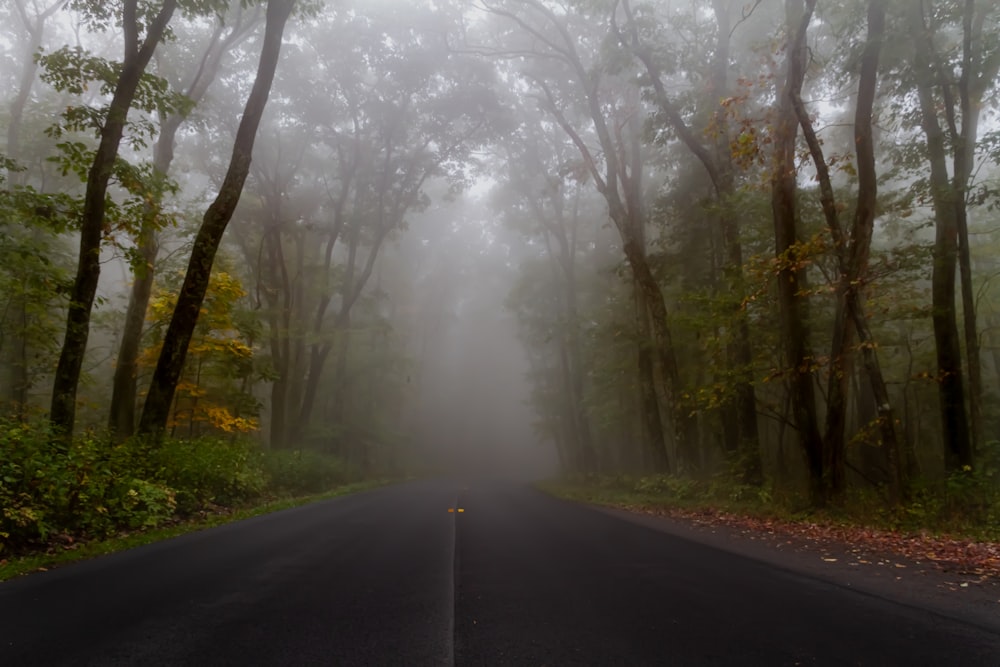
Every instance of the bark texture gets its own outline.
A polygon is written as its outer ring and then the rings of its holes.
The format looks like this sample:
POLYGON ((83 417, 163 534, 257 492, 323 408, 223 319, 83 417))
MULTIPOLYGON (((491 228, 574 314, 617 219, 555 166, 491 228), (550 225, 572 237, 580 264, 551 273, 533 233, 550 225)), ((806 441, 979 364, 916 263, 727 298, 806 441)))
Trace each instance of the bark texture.
POLYGON ((816 411, 814 376, 815 361, 809 348, 809 330, 806 298, 803 294, 805 279, 798 228, 795 152, 798 121, 793 101, 801 89, 805 72, 805 36, 812 10, 803 11, 801 0, 786 0, 786 23, 789 36, 786 57, 786 78, 780 96, 774 133, 774 159, 772 167, 772 211, 775 235, 775 251, 780 267, 777 277, 778 304, 780 313, 780 336, 785 358, 785 370, 788 380, 793 421, 797 429, 798 441, 807 461, 811 501, 817 505, 825 504, 823 447, 816 411))
POLYGON ((266 12, 265 33, 256 77, 237 131, 229 167, 217 197, 206 212, 197 235, 174 313, 169 324, 139 424, 140 434, 159 436, 165 431, 177 383, 182 371, 187 351, 207 289, 214 259, 223 235, 239 200, 250 166, 255 136, 267 101, 279 57, 283 31, 296 0, 269 0, 266 12))
POLYGON ((90 329, 90 319, 100 275, 100 250, 103 235, 106 193, 125 127, 128 113, 143 73, 165 31, 177 4, 176 0, 166 0, 160 11, 148 26, 144 40, 139 43, 139 23, 137 15, 137 0, 126 0, 123 7, 123 25, 125 36, 125 49, 121 71, 100 136, 100 142, 88 176, 80 227, 80 245, 77 271, 71 291, 64 339, 53 383, 50 417, 53 427, 64 438, 71 438, 75 420, 77 390, 90 329))
MULTIPOLYGON (((125 439, 134 433, 136 415, 138 360, 146 315, 153 290, 156 263, 159 249, 158 237, 159 219, 162 202, 162 193, 158 188, 144 218, 135 244, 143 267, 133 272, 133 282, 130 294, 116 362, 108 424, 110 432, 118 439, 125 439)), ((186 97, 194 104, 200 102, 219 72, 224 54, 249 34, 249 30, 256 22, 256 13, 248 19, 240 7, 233 26, 223 39, 224 22, 220 21, 185 92, 186 97)), ((154 175, 161 180, 166 178, 173 159, 176 134, 186 118, 184 114, 174 113, 163 119, 154 149, 153 163, 154 175)))
POLYGON ((935 240, 933 252, 932 287, 932 320, 934 333, 938 389, 945 463, 948 470, 959 470, 973 464, 972 439, 968 421, 960 336, 957 323, 956 288, 956 274, 958 259, 958 206, 947 169, 947 141, 938 117, 938 106, 934 93, 937 76, 932 59, 932 35, 926 26, 921 2, 909 2, 907 13, 910 30, 914 40, 914 72, 920 108, 921 125, 925 136, 930 170, 931 196, 935 214, 935 240))

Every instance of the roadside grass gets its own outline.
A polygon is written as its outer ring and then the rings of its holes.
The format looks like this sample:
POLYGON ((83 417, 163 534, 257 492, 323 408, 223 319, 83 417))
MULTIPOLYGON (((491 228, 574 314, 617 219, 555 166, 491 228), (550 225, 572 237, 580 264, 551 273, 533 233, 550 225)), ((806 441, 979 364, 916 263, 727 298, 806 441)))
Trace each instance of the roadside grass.
POLYGON ((22 573, 162 539, 186 532, 357 490, 379 483, 362 481, 373 477, 332 453, 308 449, 265 449, 249 438, 219 433, 193 439, 133 437, 120 442, 101 431, 83 431, 68 442, 56 436, 47 421, 20 422, 0 418, 0 580, 22 573))
POLYGON ((27 554, 0 560, 0 582, 34 572, 44 571, 68 564, 134 548, 209 528, 337 497, 365 491, 389 484, 395 480, 383 478, 344 484, 325 492, 301 496, 276 498, 257 504, 233 508, 220 508, 212 512, 204 512, 158 527, 126 532, 103 539, 83 540, 60 544, 50 544, 44 552, 27 554))
POLYGON ((1000 542, 1000 491, 991 480, 968 476, 955 476, 935 484, 919 481, 912 484, 907 502, 896 507, 891 507, 877 490, 850 491, 841 503, 822 508, 811 507, 804 494, 775 488, 769 485, 756 487, 738 484, 721 477, 709 480, 692 480, 663 475, 641 477, 588 475, 546 480, 537 485, 539 489, 555 497, 630 510, 692 517, 698 515, 730 515, 735 521, 738 517, 833 527, 876 530, 908 535, 926 535, 978 542, 1000 542))
POLYGON ((811 512, 796 496, 786 496, 777 502, 765 488, 746 487, 717 481, 709 483, 664 475, 637 477, 625 475, 578 475, 545 480, 536 484, 537 488, 553 496, 574 501, 628 510, 664 514, 673 511, 684 514, 708 512, 790 520, 806 520, 811 512))
POLYGON ((962 475, 934 484, 913 484, 907 504, 891 508, 877 492, 853 493, 837 506, 818 509, 808 507, 802 496, 789 493, 777 497, 768 487, 750 488, 720 479, 712 481, 694 481, 662 476, 640 478, 591 476, 547 481, 538 485, 542 491, 566 499, 619 508, 638 513, 668 517, 695 526, 723 530, 784 549, 793 544, 796 549, 817 552, 827 562, 842 560, 854 566, 872 567, 892 562, 894 568, 933 568, 963 579, 951 587, 1000 582, 1000 493, 989 475, 962 475))

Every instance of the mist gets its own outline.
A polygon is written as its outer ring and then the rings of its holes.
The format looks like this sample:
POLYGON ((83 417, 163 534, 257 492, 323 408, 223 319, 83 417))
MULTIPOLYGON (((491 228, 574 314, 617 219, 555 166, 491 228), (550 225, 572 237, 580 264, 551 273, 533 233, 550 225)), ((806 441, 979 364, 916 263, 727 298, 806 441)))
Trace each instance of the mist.
POLYGON ((533 429, 534 414, 530 402, 531 394, 524 348, 517 336, 517 321, 505 302, 517 276, 509 245, 495 236, 499 230, 484 196, 433 210, 423 216, 446 221, 448 239, 437 239, 428 271, 419 288, 434 291, 417 299, 437 315, 417 340, 412 416, 415 464, 433 470, 466 476, 494 476, 528 480, 551 476, 557 472, 557 461, 552 444, 544 442, 533 429))
POLYGON ((96 3, 16 0, 2 10, 5 197, 0 397, 15 423, 48 423, 70 443, 76 434, 101 432, 118 444, 134 437, 237 440, 270 455, 316 454, 355 476, 445 474, 506 476, 520 479, 673 476, 779 490, 819 506, 863 488, 901 502, 911 481, 943 479, 993 460, 998 353, 995 268, 996 44, 976 41, 997 21, 996 7, 975 5, 971 23, 948 1, 934 18, 876 5, 873 16, 848 3, 785 10, 773 3, 672 4, 508 2, 232 3, 139 3, 162 22, 138 22, 96 3), (937 45, 930 55, 909 50, 918 27, 937 45), (944 86, 926 72, 963 70, 944 86), (140 80, 119 77, 122 61, 144 73, 140 80), (952 194, 963 202, 954 220, 946 201, 952 194), (943 149, 935 141, 935 127, 952 137, 943 149), (125 33, 150 47, 129 51, 125 33))
POLYGON ((2 0, 0 25, 0 664, 551 665, 1000 664, 1000 95, 1000 1, 963 0, 2 0))

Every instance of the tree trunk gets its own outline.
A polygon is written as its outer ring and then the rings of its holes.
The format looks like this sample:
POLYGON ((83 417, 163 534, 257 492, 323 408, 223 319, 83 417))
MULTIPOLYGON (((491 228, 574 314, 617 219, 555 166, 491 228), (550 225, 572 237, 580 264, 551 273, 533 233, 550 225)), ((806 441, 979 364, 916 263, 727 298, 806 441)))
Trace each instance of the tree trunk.
POLYGON ((956 194, 949 180, 946 161, 946 141, 937 116, 937 105, 933 93, 936 77, 926 45, 931 44, 931 37, 925 25, 921 2, 908 3, 909 24, 916 48, 914 52, 914 70, 921 115, 921 125, 925 135, 930 165, 931 196, 935 213, 935 236, 932 277, 932 316, 937 366, 937 376, 945 466, 951 472, 973 465, 972 441, 965 407, 966 403, 962 363, 961 342, 958 330, 955 297, 955 283, 958 249, 958 228, 956 194))
MULTIPOLYGON (((714 158, 686 123, 667 93, 660 69, 649 50, 641 43, 629 1, 623 0, 622 5, 628 20, 628 37, 620 37, 646 69, 654 89, 656 102, 681 141, 696 157, 708 173, 718 200, 724 210, 720 217, 724 256, 724 270, 727 292, 732 298, 732 337, 726 348, 729 366, 735 377, 735 411, 736 441, 725 443, 726 450, 738 452, 740 476, 746 484, 761 484, 763 480, 755 391, 752 382, 752 350, 749 326, 742 300, 744 294, 742 249, 736 212, 729 209, 736 191, 729 151, 724 113, 718 111, 715 121, 721 130, 714 158)), ((728 89, 729 46, 731 35, 729 14, 730 4, 723 0, 713 2, 717 23, 718 35, 711 77, 712 93, 717 100, 724 97, 728 89)))
POLYGON ((565 277, 566 326, 569 327, 566 347, 569 376, 568 388, 570 393, 571 415, 574 421, 578 447, 581 455, 582 467, 587 471, 597 471, 597 459, 589 419, 584 401, 584 374, 579 335, 579 320, 577 312, 577 301, 575 279, 574 258, 570 255, 570 266, 565 277))
MULTIPOLYGON (((291 303, 289 309, 288 353, 289 357, 287 400, 290 414, 301 404, 303 398, 306 367, 306 346, 302 333, 306 325, 304 280, 305 266, 305 236, 300 230, 295 236, 295 275, 290 285, 291 295, 291 303)), ((294 448, 300 446, 298 428, 297 424, 289 424, 285 434, 286 443, 294 448)))
POLYGON ((223 234, 239 200, 249 170, 255 136, 269 93, 279 56, 284 27, 296 0, 268 0, 265 33, 256 77, 238 128, 228 171, 218 195, 206 213, 196 238, 185 277, 171 321, 168 327, 139 425, 139 433, 158 435, 164 432, 171 403, 184 363, 188 346, 205 296, 215 256, 223 234))
POLYGON ((271 414, 269 443, 272 448, 281 449, 286 446, 288 433, 289 393, 292 363, 290 344, 290 289, 281 236, 280 194, 273 198, 263 197, 269 203, 262 240, 268 280, 264 290, 268 304, 269 339, 274 372, 277 376, 271 387, 271 414))
POLYGON ((878 181, 875 164, 875 153, 872 126, 873 107, 877 84, 877 73, 885 26, 886 0, 871 0, 868 10, 868 36, 863 56, 855 123, 855 130, 858 172, 858 200, 852 229, 846 276, 842 280, 846 294, 846 305, 857 332, 863 363, 874 400, 881 444, 885 448, 889 469, 889 497, 893 505, 901 501, 905 489, 905 472, 901 439, 886 383, 879 364, 876 344, 872 335, 864 308, 864 296, 862 285, 867 269, 876 210, 878 181))
MULTIPOLYGON (((849 398, 853 333, 857 332, 865 370, 876 404, 881 441, 893 466, 890 478, 890 498, 893 503, 899 502, 902 480, 902 469, 900 465, 900 442, 888 393, 878 361, 876 349, 864 310, 862 286, 866 276, 874 223, 877 189, 872 123, 873 107, 876 89, 879 57, 885 22, 885 0, 871 0, 868 13, 868 37, 862 60, 855 119, 855 136, 858 170, 858 197, 853 224, 849 234, 845 233, 840 221, 832 183, 822 147, 798 90, 792 91, 792 103, 810 151, 820 185, 821 206, 835 245, 839 273, 836 288, 834 328, 831 347, 827 397, 827 417, 824 441, 824 459, 825 491, 830 499, 840 498, 846 489, 846 450, 845 433, 849 398)), ((815 3, 811 0, 808 4, 810 14, 815 3)))
POLYGON ((670 473, 671 469, 666 440, 661 418, 659 402, 656 389, 654 361, 649 320, 650 316, 646 295, 633 271, 633 287, 637 340, 637 376, 639 391, 639 405, 643 436, 644 466, 646 470, 656 473, 670 473))
MULTIPOLYGON (((154 199, 146 209, 136 244, 145 269, 133 272, 133 282, 130 294, 116 362, 109 416, 109 431, 119 439, 125 439, 134 433, 137 402, 137 382, 138 362, 145 319, 153 289, 156 262, 159 248, 158 237, 158 218, 162 203, 162 191, 157 187, 154 199)), ((200 102, 217 75, 225 52, 246 36, 255 20, 244 23, 242 9, 240 9, 234 26, 225 40, 221 38, 224 22, 220 20, 186 92, 186 97, 194 104, 200 102)), ((172 114, 163 120, 154 150, 153 173, 158 180, 166 179, 173 158, 176 134, 186 117, 179 114, 172 114)))
MULTIPOLYGON (((581 354, 576 277, 576 228, 579 223, 579 190, 575 193, 571 220, 567 220, 563 188, 551 188, 552 219, 531 193, 527 195, 532 210, 541 227, 554 284, 559 288, 562 332, 559 338, 560 368, 563 385, 565 419, 570 426, 577 471, 596 472, 597 460, 589 420, 584 402, 584 372, 581 354)), ((532 174, 545 174, 545 167, 532 146, 528 146, 532 174)))
MULTIPOLYGON (((351 311, 361 295, 371 275, 382 244, 389 232, 400 223, 404 210, 392 215, 392 222, 383 221, 379 224, 363 267, 358 273, 357 257, 360 241, 360 226, 352 229, 349 241, 348 262, 344 281, 342 303, 332 327, 337 340, 342 335, 347 338, 351 311)), ((302 395, 302 402, 293 433, 293 437, 298 437, 311 420, 320 379, 329 351, 329 343, 325 343, 319 348, 310 349, 310 369, 302 395)), ((317 326, 322 320, 322 311, 317 316, 317 326)))
POLYGON ((134 433, 136 409, 138 360, 147 309, 152 293, 155 265, 159 249, 156 232, 153 225, 144 225, 137 240, 139 254, 145 266, 134 273, 132 286, 123 327, 112 387, 112 393, 109 417, 109 430, 117 440, 124 440, 134 433))
MULTIPOLYGON (((23 65, 16 94, 11 103, 7 132, 6 156, 16 161, 20 159, 20 134, 24 112, 37 76, 38 64, 35 55, 42 43, 46 21, 54 14, 67 4, 68 0, 57 0, 33 18, 28 16, 26 0, 12 0, 20 17, 27 36, 26 44, 21 61, 23 65)), ((23 184, 23 173, 10 168, 7 174, 8 188, 23 184)))
POLYGON ((974 456, 985 440, 983 417, 983 394, 977 316, 972 273, 969 238, 967 193, 975 162, 975 153, 983 93, 1000 71, 1000 52, 995 52, 992 58, 983 60, 982 37, 985 11, 977 11, 975 0, 966 0, 963 15, 963 60, 958 89, 962 123, 960 131, 951 126, 954 157, 953 182, 959 252, 958 258, 960 277, 964 333, 969 379, 969 415, 971 447, 974 456))
POLYGON ((349 427, 347 423, 347 403, 349 395, 349 380, 348 371, 350 347, 351 343, 350 318, 349 313, 343 320, 343 328, 338 329, 336 342, 336 361, 334 369, 334 380, 332 392, 332 405, 328 416, 337 433, 335 445, 337 454, 349 460, 356 455, 356 444, 353 440, 357 436, 349 427))
POLYGON ((143 72, 164 33, 177 4, 176 0, 167 0, 148 27, 145 41, 138 43, 137 0, 125 0, 123 11, 125 38, 125 52, 121 71, 100 136, 100 142, 88 176, 80 227, 80 246, 77 271, 70 295, 65 336, 53 382, 50 420, 59 437, 66 440, 71 439, 75 420, 77 390, 88 339, 91 313, 99 281, 101 240, 103 235, 106 192, 125 127, 128 113, 143 72))
POLYGON ((533 33, 554 48, 559 57, 572 69, 586 103, 588 115, 601 147, 604 169, 602 173, 592 150, 566 116, 548 84, 537 77, 534 81, 544 95, 547 109, 578 150, 599 192, 605 199, 610 217, 615 224, 622 242, 624 253, 632 271, 634 284, 640 292, 649 313, 655 357, 662 369, 666 382, 664 389, 672 416, 677 449, 690 465, 696 463, 697 423, 680 400, 680 378, 676 355, 670 333, 666 302, 647 261, 641 230, 644 222, 638 196, 641 192, 642 166, 636 147, 638 124, 632 115, 626 121, 628 136, 622 137, 620 125, 613 134, 606 115, 607 107, 600 95, 600 77, 584 65, 577 50, 577 42, 569 32, 564 22, 547 6, 536 0, 530 0, 529 5, 545 18, 555 37, 550 38, 543 33, 532 29, 533 33))
POLYGON ((816 505, 825 504, 823 443, 820 436, 816 411, 813 371, 814 360, 809 348, 809 333, 806 297, 802 295, 804 276, 800 275, 801 268, 796 205, 797 188, 795 162, 797 120, 793 99, 800 89, 804 78, 805 48, 805 35, 809 20, 808 13, 804 18, 800 0, 786 0, 786 17, 789 40, 787 50, 786 81, 780 95, 774 137, 774 163, 772 167, 771 200, 775 234, 775 252, 779 262, 777 285, 781 339, 791 394, 792 412, 800 446, 807 460, 811 501, 816 505))
MULTIPOLYGON (((332 225, 324 247, 322 275, 323 287, 313 316, 312 333, 315 340, 309 347, 309 357, 300 405, 298 407, 296 425, 292 435, 296 440, 300 439, 312 416, 321 376, 331 348, 330 341, 320 342, 328 309, 334 293, 331 278, 333 251, 343 231, 347 219, 344 212, 361 160, 360 128, 358 120, 355 116, 353 125, 355 134, 353 139, 350 162, 341 173, 341 187, 333 206, 332 225)), ((345 163, 341 156, 340 163, 345 163)))
POLYGON ((11 414, 14 419, 20 422, 25 422, 27 415, 28 394, 31 384, 29 376, 28 343, 27 329, 28 325, 28 314, 26 301, 22 295, 13 299, 12 310, 16 311, 16 315, 19 320, 19 326, 12 332, 10 344, 10 388, 11 414))

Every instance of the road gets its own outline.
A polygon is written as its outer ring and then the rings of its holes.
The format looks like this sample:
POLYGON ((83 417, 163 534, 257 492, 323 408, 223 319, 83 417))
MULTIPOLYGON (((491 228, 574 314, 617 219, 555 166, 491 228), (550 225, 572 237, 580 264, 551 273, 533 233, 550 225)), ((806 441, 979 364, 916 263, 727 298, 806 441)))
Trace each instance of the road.
POLYGON ((502 481, 423 480, 340 498, 216 528, 0 584, 0 665, 713 665, 1000 665, 1000 626, 954 606, 944 609, 901 603, 871 590, 860 592, 833 581, 708 545, 586 506, 553 499, 530 487, 502 481))

